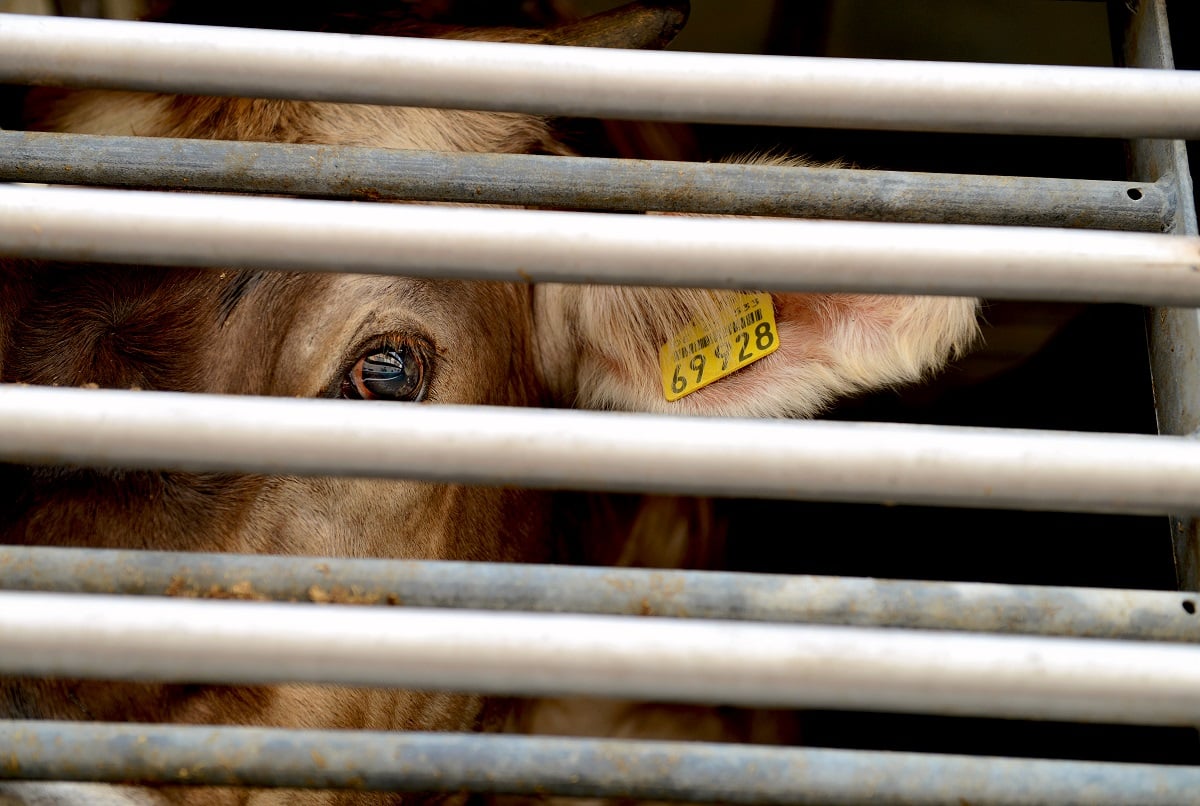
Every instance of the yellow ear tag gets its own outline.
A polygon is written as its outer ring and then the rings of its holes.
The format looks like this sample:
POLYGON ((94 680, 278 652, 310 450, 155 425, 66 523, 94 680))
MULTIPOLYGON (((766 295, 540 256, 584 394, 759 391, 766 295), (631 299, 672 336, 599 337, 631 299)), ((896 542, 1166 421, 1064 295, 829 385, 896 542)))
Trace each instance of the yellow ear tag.
POLYGON ((664 394, 667 401, 672 402, 715 382, 772 353, 780 346, 772 299, 768 293, 740 294, 718 317, 716 325, 690 325, 660 348, 660 365, 664 394))

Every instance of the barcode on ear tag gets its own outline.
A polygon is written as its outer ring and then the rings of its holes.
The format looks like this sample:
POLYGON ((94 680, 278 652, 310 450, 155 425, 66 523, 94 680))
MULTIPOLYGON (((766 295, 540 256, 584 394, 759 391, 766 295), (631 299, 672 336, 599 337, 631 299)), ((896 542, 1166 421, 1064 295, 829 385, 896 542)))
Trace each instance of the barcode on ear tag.
POLYGON ((728 308, 721 312, 716 325, 691 325, 660 348, 660 365, 664 394, 667 401, 672 402, 728 376, 736 371, 769 355, 780 346, 772 299, 768 293, 740 294, 728 308))

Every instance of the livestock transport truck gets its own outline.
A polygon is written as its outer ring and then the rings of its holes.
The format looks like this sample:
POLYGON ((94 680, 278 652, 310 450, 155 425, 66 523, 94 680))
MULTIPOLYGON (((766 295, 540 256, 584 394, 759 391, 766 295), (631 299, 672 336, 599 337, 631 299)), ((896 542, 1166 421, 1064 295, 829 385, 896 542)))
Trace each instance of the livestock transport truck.
MULTIPOLYGON (((643 3, 645 13, 684 9, 688 23, 662 52, 499 45, 476 54, 447 41, 422 50, 402 35, 371 53, 409 68, 393 74, 358 59, 365 40, 297 22, 304 14, 263 3, 177 3, 199 21, 234 20, 177 33, 140 2, 0 1, 0 289, 0 508, 0 588, 0 803, 105 803, 113 790, 72 788, 68 781, 143 784, 172 802, 217 802, 231 791, 366 790, 509 800, 584 798, 740 803, 1179 804, 1200 802, 1200 520, 1200 269, 1200 252, 1189 153, 1200 133, 1200 7, 1184 0, 851 0, 643 3), (198 266, 215 242, 230 266, 253 265, 271 251, 232 226, 284 195, 352 212, 321 222, 323 237, 350 248, 360 212, 390 201, 570 210, 577 239, 556 254, 554 226, 485 242, 431 279, 502 280, 494 255, 509 249, 525 282, 543 281, 533 255, 551 255, 561 283, 759 288, 763 291, 979 296, 980 338, 926 381, 848 395, 812 419, 696 418, 664 401, 655 413, 526 419, 426 401, 460 458, 387 449, 364 467, 373 434, 353 431, 358 414, 293 418, 292 409, 189 406, 147 391, 61 389, 13 375, 26 350, 3 318, 21 319, 17 277, 31 259, 83 266, 198 266), (347 547, 316 558, 248 547, 187 553, 151 541, 137 550, 43 546, 17 479, 63 465, 141 471, 398 477, 481 486, 620 494, 607 517, 626 516, 639 492, 712 498, 682 533, 648 516, 639 524, 645 544, 672 552, 566 551, 542 563, 379 559, 347 547), (25 131, 30 88, 49 86, 488 110, 545 116, 564 154, 481 155, 255 143, 25 131), (275 724, 194 727, 96 717, 87 703, 97 687, 128 680, 180 684, 310 683, 477 693, 552 703, 539 720, 509 720, 507 732, 294 730, 275 724), (738 226, 712 226, 744 246, 744 254, 715 269, 698 248, 639 265, 628 254, 674 237, 683 214, 786 219, 773 253, 738 226), (162 200, 161 190, 200 200, 239 197, 226 222, 162 200), (724 162, 733 156, 801 155, 810 163, 740 167, 724 162), (47 717, 35 706, 39 681, 74 704, 47 717), (347 422, 344 446, 317 440, 322 428, 347 422)), ((412 2, 384 11, 423 24, 544 26, 611 10, 617 2, 412 2)), ((664 394, 700 370, 686 360, 729 361, 717 342, 664 362, 664 394)), ((349 389, 378 390, 363 361, 380 355, 394 374, 406 352, 394 345, 354 363, 349 389)), ((401 422, 387 437, 402 447, 420 435, 401 422)), ((380 4, 329 4, 334 16, 380 4)), ((416 248, 383 225, 391 247, 416 248)))

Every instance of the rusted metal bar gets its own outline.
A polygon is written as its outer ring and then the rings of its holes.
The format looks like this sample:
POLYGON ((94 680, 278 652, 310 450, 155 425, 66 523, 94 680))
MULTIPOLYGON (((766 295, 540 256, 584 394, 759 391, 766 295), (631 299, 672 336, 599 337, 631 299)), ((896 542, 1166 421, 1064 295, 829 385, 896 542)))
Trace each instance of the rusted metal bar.
MULTIPOLYGON (((207 785, 432 793, 463 792, 754 804, 942 804, 949 803, 1143 806, 1190 803, 1200 788, 1200 768, 1194 767, 777 747, 693 742, 666 742, 407 732, 285 731, 280 729, 45 722, 0 722, 0 779, 107 782, 199 786, 207 785)), ((0 796, 21 791, 12 784, 0 783, 0 796)))
POLYGON ((1190 642, 1200 641, 1200 617, 1196 597, 1169 592, 712 572, 431 561, 406 561, 5 546, 0 547, 0 589, 70 593, 95 593, 546 612, 561 612, 912 628, 1190 642))
POLYGON ((150 188, 266 193, 329 198, 436 201, 630 212, 653 211, 931 223, 991 224, 1090 228, 1155 232, 1164 230, 1174 215, 1172 197, 1156 183, 872 171, 815 167, 792 167, 496 154, 470 154, 308 145, 15 132, 0 132, 0 180, 150 188))

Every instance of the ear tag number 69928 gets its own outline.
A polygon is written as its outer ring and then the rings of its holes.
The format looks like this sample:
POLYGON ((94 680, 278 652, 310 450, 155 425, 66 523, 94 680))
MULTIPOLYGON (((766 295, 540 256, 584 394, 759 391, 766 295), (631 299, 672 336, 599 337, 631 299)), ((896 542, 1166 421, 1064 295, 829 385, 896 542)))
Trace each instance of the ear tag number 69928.
POLYGON ((730 306, 722 312, 715 325, 691 325, 660 348, 660 363, 665 399, 672 402, 713 383, 774 352, 780 346, 772 299, 767 293, 740 294, 730 306))

